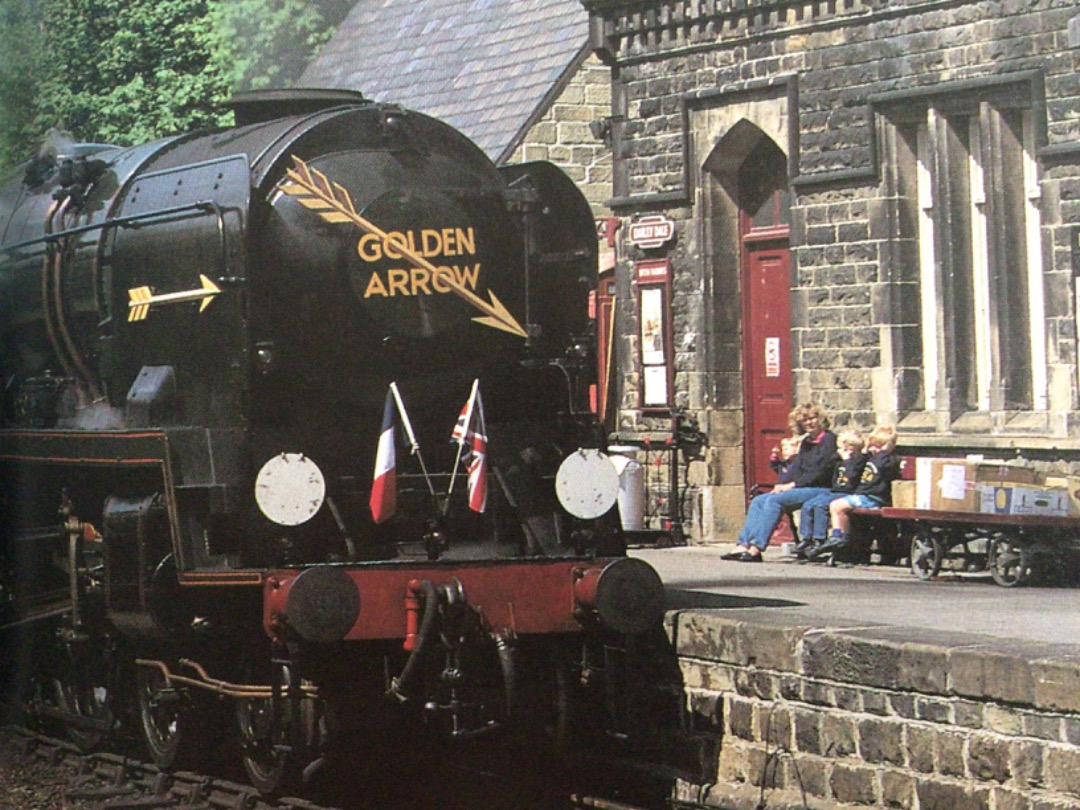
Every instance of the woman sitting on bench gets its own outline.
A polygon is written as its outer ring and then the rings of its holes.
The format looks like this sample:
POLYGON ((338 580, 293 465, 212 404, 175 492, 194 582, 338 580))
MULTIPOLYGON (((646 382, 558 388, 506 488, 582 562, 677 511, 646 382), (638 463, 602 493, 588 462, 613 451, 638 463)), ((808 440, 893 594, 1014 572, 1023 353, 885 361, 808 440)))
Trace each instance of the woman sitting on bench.
POLYGON ((818 405, 806 404, 792 410, 791 419, 794 432, 804 434, 798 450, 787 472, 788 482, 778 484, 772 491, 756 496, 751 503, 734 552, 723 555, 721 559, 745 562, 761 562, 762 554, 783 512, 798 508, 809 499, 829 491, 835 466, 838 461, 836 435, 829 430, 830 420, 818 405))

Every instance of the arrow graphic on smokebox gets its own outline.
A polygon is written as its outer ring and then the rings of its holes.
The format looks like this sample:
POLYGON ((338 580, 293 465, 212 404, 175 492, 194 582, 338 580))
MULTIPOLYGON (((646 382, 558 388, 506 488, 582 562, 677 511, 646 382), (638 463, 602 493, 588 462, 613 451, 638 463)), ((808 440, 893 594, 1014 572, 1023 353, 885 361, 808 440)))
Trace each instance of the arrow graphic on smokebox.
MULTIPOLYGON (((338 183, 333 183, 321 172, 309 168, 303 160, 293 154, 294 168, 286 171, 287 180, 283 180, 278 187, 281 192, 293 197, 301 204, 317 213, 324 220, 331 223, 351 222, 366 232, 386 241, 387 233, 357 213, 347 190, 338 183)), ((448 268, 441 269, 399 242, 393 242, 394 249, 417 266, 428 270, 433 278, 437 276, 457 295, 485 315, 472 319, 476 322, 523 337, 528 337, 527 333, 499 300, 493 291, 488 291, 490 301, 485 301, 462 284, 448 268)))
POLYGON ((219 287, 205 275, 200 275, 201 287, 184 291, 156 295, 152 294, 151 287, 145 286, 129 289, 129 311, 128 322, 143 321, 147 316, 151 307, 166 304, 179 303, 189 301, 202 300, 198 312, 202 312, 221 291, 219 287))

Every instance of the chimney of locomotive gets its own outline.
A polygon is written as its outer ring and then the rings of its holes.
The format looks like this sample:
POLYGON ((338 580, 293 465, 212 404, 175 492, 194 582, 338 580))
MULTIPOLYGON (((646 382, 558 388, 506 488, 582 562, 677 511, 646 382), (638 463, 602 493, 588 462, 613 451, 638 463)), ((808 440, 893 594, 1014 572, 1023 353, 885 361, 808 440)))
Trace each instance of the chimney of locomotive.
POLYGON ((379 127, 382 138, 389 148, 403 150, 411 145, 408 128, 406 124, 407 112, 398 105, 379 105, 379 127))
POLYGON ((243 126, 265 122, 288 116, 308 115, 329 109, 370 103, 361 93, 349 90, 302 88, 274 89, 237 93, 224 105, 233 111, 236 125, 243 126))

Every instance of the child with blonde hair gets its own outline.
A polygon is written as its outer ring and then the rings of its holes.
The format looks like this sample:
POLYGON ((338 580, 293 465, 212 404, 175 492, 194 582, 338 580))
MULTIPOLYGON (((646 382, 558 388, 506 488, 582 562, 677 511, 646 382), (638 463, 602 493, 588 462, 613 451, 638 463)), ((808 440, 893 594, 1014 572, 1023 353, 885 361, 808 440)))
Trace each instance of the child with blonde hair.
POLYGON ((802 540, 796 547, 796 553, 799 558, 806 558, 809 553, 826 542, 829 526, 829 508, 831 503, 854 492, 860 482, 868 457, 863 451, 864 441, 861 433, 854 428, 839 433, 837 438, 839 463, 834 474, 830 491, 814 497, 803 504, 800 514, 799 533, 802 540))
POLYGON ((770 466, 778 476, 778 483, 786 483, 790 478, 790 471, 801 442, 801 436, 793 436, 782 439, 779 446, 773 449, 769 462, 770 466))
POLYGON ((832 502, 829 507, 833 527, 831 535, 827 541, 807 555, 811 560, 830 553, 835 554, 850 547, 850 512, 855 509, 879 509, 891 502, 891 482, 899 477, 900 461, 894 454, 897 438, 896 429, 890 426, 879 425, 867 436, 867 452, 868 458, 858 485, 854 493, 832 502))

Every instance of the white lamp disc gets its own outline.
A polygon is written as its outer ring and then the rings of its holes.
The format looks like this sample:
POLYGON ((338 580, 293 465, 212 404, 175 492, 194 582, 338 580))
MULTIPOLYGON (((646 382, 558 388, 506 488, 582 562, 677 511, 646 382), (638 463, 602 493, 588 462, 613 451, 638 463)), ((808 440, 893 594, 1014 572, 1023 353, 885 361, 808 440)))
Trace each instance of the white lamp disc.
POLYGON ((608 456, 598 450, 582 448, 574 452, 562 462, 556 476, 556 493, 560 502, 569 513, 581 519, 594 519, 608 512, 616 503, 619 486, 619 476, 608 456))
POLYGON ((302 454, 294 453, 283 453, 268 460, 259 471, 255 483, 255 495, 258 506, 266 517, 279 525, 292 526, 302 524, 314 516, 322 506, 325 496, 325 479, 317 464, 302 454))

